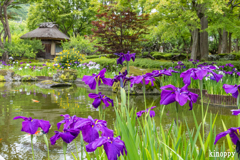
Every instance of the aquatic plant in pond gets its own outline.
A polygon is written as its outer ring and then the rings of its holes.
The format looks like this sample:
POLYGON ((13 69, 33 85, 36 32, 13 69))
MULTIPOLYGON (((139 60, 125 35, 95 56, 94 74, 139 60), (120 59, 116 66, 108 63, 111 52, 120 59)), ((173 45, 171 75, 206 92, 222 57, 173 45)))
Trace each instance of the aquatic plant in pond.
POLYGON ((85 84, 86 84, 90 87, 89 88, 93 90, 96 89, 96 86, 100 86, 101 84, 102 83, 106 85, 112 86, 112 79, 108 78, 105 78, 105 75, 104 75, 106 71, 105 67, 104 69, 103 69, 97 74, 92 74, 92 76, 90 76, 84 75, 82 79, 83 82, 84 80, 85 84))
POLYGON ((157 107, 155 106, 152 107, 145 110, 140 111, 136 113, 137 117, 137 118, 141 117, 143 113, 148 113, 149 111, 149 115, 152 119, 155 115, 155 111, 152 110, 157 107))
POLYGON ((122 53, 114 53, 114 54, 120 57, 117 59, 117 64, 119 64, 123 65, 124 60, 125 61, 129 62, 132 58, 132 61, 135 61, 135 57, 136 53, 132 53, 131 55, 129 50, 126 54, 122 53))
POLYGON ((162 88, 160 104, 163 105, 167 105, 176 101, 182 106, 185 105, 189 100, 189 105, 190 109, 188 110, 192 110, 192 103, 196 103, 197 101, 198 95, 189 91, 188 90, 188 86, 186 85, 180 89, 172 85, 168 85, 160 88, 161 90, 162 88))
POLYGON ((216 74, 213 70, 214 70, 217 68, 213 66, 204 66, 200 68, 194 68, 188 69, 188 70, 183 72, 180 74, 180 78, 183 78, 183 82, 187 85, 190 85, 191 81, 191 77, 192 78, 195 80, 201 80, 199 81, 203 80, 204 77, 207 76, 208 73, 212 74, 217 82, 224 76, 220 74, 216 74))
POLYGON ((120 136, 116 137, 108 137, 105 136, 101 137, 92 142, 87 145, 86 146, 86 151, 89 152, 94 152, 97 148, 102 146, 103 145, 108 158, 108 160, 117 160, 117 159, 121 154, 124 155, 124 151, 127 156, 127 151, 125 145, 126 144, 122 141, 120 136))
POLYGON ((94 119, 90 116, 87 117, 89 118, 84 118, 78 121, 74 126, 75 129, 78 129, 82 131, 83 139, 85 142, 90 143, 99 138, 99 131, 103 132, 102 133, 101 136, 113 137, 113 130, 107 128, 107 122, 103 120, 94 119))
POLYGON ((220 133, 216 136, 214 144, 215 146, 219 139, 221 139, 223 137, 227 136, 229 133, 232 142, 235 146, 236 144, 236 153, 237 151, 239 157, 240 153, 240 139, 239 141, 240 134, 240 130, 239 132, 240 127, 234 127, 230 128, 226 131, 220 133))
POLYGON ((48 152, 48 159, 49 157, 49 148, 47 139, 45 134, 47 134, 51 126, 49 122, 49 121, 34 119, 31 118, 31 117, 17 116, 18 117, 14 117, 13 120, 19 119, 23 119, 24 121, 22 123, 22 129, 21 131, 31 134, 31 139, 32 155, 34 160, 33 142, 33 136, 37 131, 39 127, 43 130, 44 134, 44 139, 47 146, 48 152))
POLYGON ((103 102, 104 104, 103 108, 105 108, 105 105, 107 108, 110 104, 108 103, 111 103, 112 107, 114 106, 113 100, 106 96, 101 94, 101 92, 97 93, 99 94, 91 93, 88 95, 89 97, 94 99, 94 100, 92 104, 94 108, 98 108, 103 102))
POLYGON ((240 93, 239 95, 240 89, 240 85, 235 85, 237 84, 233 85, 224 84, 223 86, 223 90, 224 89, 226 93, 231 93, 234 98, 237 98, 237 106, 240 107, 239 105, 240 97, 240 93))

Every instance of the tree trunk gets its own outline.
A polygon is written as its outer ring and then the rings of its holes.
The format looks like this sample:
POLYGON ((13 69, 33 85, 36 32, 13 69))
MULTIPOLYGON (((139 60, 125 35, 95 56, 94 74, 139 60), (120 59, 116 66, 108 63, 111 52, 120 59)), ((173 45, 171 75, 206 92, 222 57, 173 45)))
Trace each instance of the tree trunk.
POLYGON ((219 36, 219 40, 218 49, 217 53, 220 54, 221 53, 222 43, 222 35, 221 30, 218 30, 219 36))
POLYGON ((223 30, 222 39, 222 40, 221 44, 222 42, 221 47, 221 53, 227 53, 227 31, 225 30, 223 30))
POLYGON ((238 52, 239 51, 238 46, 238 37, 235 42, 235 52, 238 52))
POLYGON ((191 55, 191 59, 195 60, 200 56, 199 47, 199 37, 200 39, 199 34, 199 29, 196 29, 192 31, 192 48, 191 55))
POLYGON ((201 28, 202 32, 200 34, 200 49, 201 59, 206 60, 208 59, 209 50, 208 39, 208 32, 207 32, 204 30, 208 28, 208 21, 206 16, 203 16, 201 19, 201 28))
POLYGON ((232 35, 231 37, 232 33, 229 32, 228 41, 228 53, 231 53, 232 51, 232 44, 231 39, 232 35))

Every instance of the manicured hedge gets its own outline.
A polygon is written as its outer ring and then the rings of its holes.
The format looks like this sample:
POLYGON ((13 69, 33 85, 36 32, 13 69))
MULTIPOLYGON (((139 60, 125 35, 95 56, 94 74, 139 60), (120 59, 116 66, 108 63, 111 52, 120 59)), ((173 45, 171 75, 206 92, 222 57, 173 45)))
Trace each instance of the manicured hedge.
POLYGON ((101 55, 88 55, 90 56, 85 56, 87 60, 88 59, 93 59, 101 57, 101 55))
MULTIPOLYGON (((130 66, 134 66, 142 68, 154 68, 158 69, 163 68, 175 67, 177 64, 177 62, 172 63, 171 61, 154 60, 148 59, 138 58, 134 61, 136 62, 130 62, 130 66)), ((101 65, 102 68, 106 68, 107 66, 116 65, 116 59, 103 58, 100 58, 96 59, 88 59, 83 61, 83 63, 85 63, 91 61, 95 62, 101 65)), ((226 63, 230 63, 233 64, 235 68, 237 68, 240 72, 240 61, 217 61, 217 64, 218 66, 228 64, 226 63)), ((186 68, 191 68, 196 67, 191 63, 193 62, 187 62, 183 61, 184 65, 185 63, 186 68)), ((206 63, 211 63, 210 61, 206 61, 206 63)), ((199 62, 200 65, 203 62, 199 62)), ((126 64, 123 65, 126 66, 126 64)))
POLYGON ((186 59, 187 58, 187 54, 183 53, 167 53, 153 52, 153 57, 158 60, 162 59, 171 60, 174 56, 178 56, 177 59, 182 60, 186 59))

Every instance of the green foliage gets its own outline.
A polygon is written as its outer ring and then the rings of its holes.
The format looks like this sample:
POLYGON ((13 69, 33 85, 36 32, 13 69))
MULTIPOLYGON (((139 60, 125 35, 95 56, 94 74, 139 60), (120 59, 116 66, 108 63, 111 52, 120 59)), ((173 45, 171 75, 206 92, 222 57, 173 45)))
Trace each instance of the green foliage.
POLYGON ((81 54, 78 50, 77 52, 74 48, 69 50, 62 50, 64 51, 60 52, 60 55, 55 58, 54 61, 59 64, 61 64, 56 67, 61 68, 59 67, 63 68, 67 68, 71 66, 76 66, 81 63, 82 63, 83 60, 86 59, 84 54, 81 54))
POLYGON ((74 35, 76 36, 78 34, 83 35, 90 34, 91 32, 92 24, 91 26, 91 21, 95 20, 96 9, 95 5, 99 5, 97 0, 71 0, 71 4, 69 1, 61 0, 50 0, 52 1, 46 0, 40 0, 42 1, 30 6, 28 20, 27 18, 28 28, 31 30, 35 29, 40 23, 45 22, 54 22, 58 25, 60 30, 64 33, 68 35, 74 35))
POLYGON ((34 40, 36 39, 30 40, 31 39, 27 40, 28 39, 24 40, 18 39, 17 40, 12 42, 13 43, 7 43, 7 41, 4 45, 4 49, 2 49, 0 48, 1 55, 4 51, 7 51, 9 55, 9 56, 16 57, 26 57, 30 58, 33 57, 33 59, 40 50, 44 50, 44 46, 43 48, 41 40, 34 40))
POLYGON ((78 35, 76 36, 71 37, 69 42, 66 42, 62 43, 62 46, 64 50, 69 50, 74 48, 77 52, 78 51, 83 54, 92 54, 94 53, 96 49, 94 48, 95 42, 96 41, 91 42, 88 38, 83 36, 78 35))
POLYGON ((18 8, 14 7, 16 8, 11 8, 8 10, 8 14, 12 15, 15 20, 18 21, 22 20, 26 20, 28 16, 28 10, 30 6, 29 4, 21 4, 17 6, 19 7, 18 8))

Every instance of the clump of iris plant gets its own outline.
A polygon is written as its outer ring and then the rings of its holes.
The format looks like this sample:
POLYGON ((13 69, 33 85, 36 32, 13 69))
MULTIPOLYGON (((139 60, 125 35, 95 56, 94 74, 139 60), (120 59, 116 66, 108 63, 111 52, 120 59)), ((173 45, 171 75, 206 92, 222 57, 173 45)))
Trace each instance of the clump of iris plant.
POLYGON ((191 78, 193 78, 195 80, 200 80, 200 81, 206 76, 211 73, 217 82, 223 77, 223 75, 215 73, 213 70, 217 69, 216 68, 215 66, 202 66, 204 67, 192 68, 191 68, 185 71, 180 74, 180 78, 184 78, 183 79, 184 84, 189 85, 191 82, 191 78))
POLYGON ((124 155, 124 151, 127 156, 127 151, 125 145, 126 144, 122 141, 120 136, 116 137, 108 137, 105 136, 101 137, 92 142, 87 145, 86 146, 86 151, 89 152, 93 152, 99 147, 104 146, 104 149, 108 158, 108 160, 117 160, 117 159, 121 154, 124 155))
POLYGON ((135 57, 136 53, 132 53, 131 55, 129 50, 126 54, 122 53, 113 53, 118 56, 120 57, 117 59, 117 64, 119 64, 123 65, 124 60, 125 61, 129 62, 132 58, 133 61, 135 61, 135 57))
POLYGON ((89 97, 94 99, 94 100, 92 104, 94 108, 98 108, 102 103, 104 103, 104 107, 103 107, 104 109, 106 105, 107 108, 110 104, 109 103, 113 104, 111 105, 114 106, 113 100, 106 96, 100 93, 102 92, 99 92, 98 94, 93 93, 89 93, 88 97, 89 95, 89 97))
POLYGON ((116 82, 120 82, 120 86, 123 88, 126 84, 126 82, 128 82, 134 78, 132 77, 127 77, 128 72, 127 71, 126 69, 125 71, 121 73, 120 71, 118 76, 117 74, 113 79, 113 83, 116 82))
MULTIPOLYGON (((65 115, 60 115, 65 118, 64 119, 58 123, 57 122, 58 131, 61 126, 61 124, 65 124, 63 126, 63 132, 55 131, 54 130, 55 134, 54 136, 50 138, 51 144, 51 145, 55 145, 56 141, 60 138, 62 138, 63 142, 63 151, 65 160, 66 160, 66 156, 67 144, 71 143, 78 135, 80 132, 80 130, 75 128, 74 127, 76 123, 77 122, 83 118, 76 117, 75 115, 73 116, 71 116, 67 114, 65 115)), ((76 141, 75 142, 76 151, 78 150, 77 148, 76 141)))
POLYGON ((190 109, 188 110, 192 110, 192 104, 197 102, 198 95, 189 91, 187 85, 186 85, 180 89, 172 85, 167 85, 160 88, 161 90, 162 88, 160 104, 163 105, 167 105, 176 101, 177 102, 182 106, 185 105, 189 100, 189 105, 190 109))
POLYGON ((92 76, 90 76, 84 75, 82 79, 82 81, 86 82, 84 83, 87 84, 92 90, 97 89, 95 88, 101 85, 101 83, 102 83, 106 85, 112 86, 112 79, 109 78, 105 78, 105 74, 106 70, 105 68, 103 69, 98 73, 100 74, 95 75, 97 74, 92 74, 92 76))
POLYGON ((28 133, 31 135, 31 139, 32 155, 34 160, 33 142, 33 135, 37 132, 38 128, 41 128, 43 131, 44 139, 48 149, 48 159, 49 157, 49 150, 48 141, 46 135, 48 133, 51 126, 50 122, 48 121, 43 120, 33 119, 31 117, 17 116, 18 117, 14 117, 13 120, 19 119, 23 119, 24 121, 22 123, 22 127, 21 131, 28 133))
POLYGON ((240 153, 240 143, 239 139, 240 135, 240 127, 234 127, 230 128, 226 131, 220 133, 216 136, 214 144, 215 146, 219 139, 221 139, 223 137, 224 137, 229 134, 232 142, 235 146, 236 144, 236 153, 237 151, 239 157, 240 153))
POLYGON ((155 106, 152 107, 145 110, 140 111, 136 113, 137 117, 135 118, 137 118, 141 117, 143 113, 148 113, 149 111, 149 115, 152 119, 155 115, 155 111, 152 110, 157 107, 155 106))
POLYGON ((95 119, 94 119, 90 116, 87 117, 89 118, 84 118, 76 122, 76 124, 74 126, 75 129, 78 129, 82 131, 83 139, 85 142, 90 143, 99 138, 99 131, 103 132, 102 133, 101 136, 113 137, 113 130, 107 128, 107 122, 103 120, 95 119))
POLYGON ((237 98, 237 106, 240 107, 239 105, 240 97, 240 93, 239 95, 240 89, 240 85, 235 85, 237 84, 233 85, 224 84, 223 87, 223 88, 225 91, 225 92, 229 94, 230 92, 234 98, 237 98))

